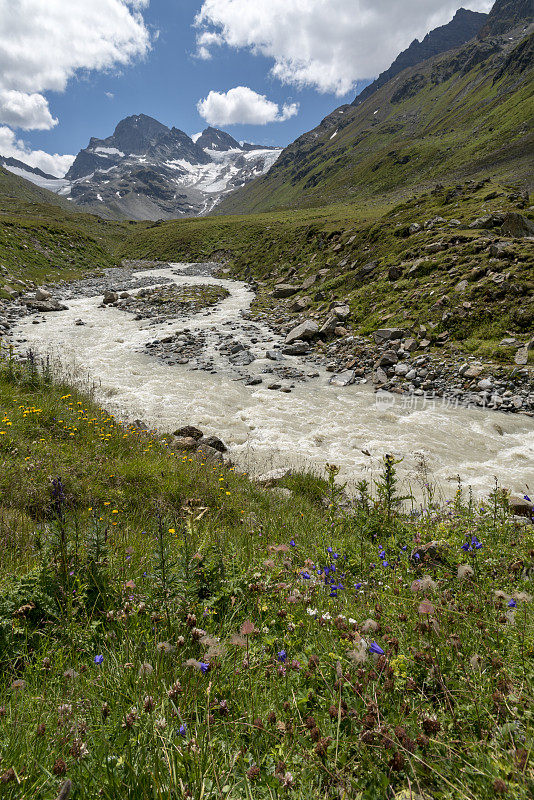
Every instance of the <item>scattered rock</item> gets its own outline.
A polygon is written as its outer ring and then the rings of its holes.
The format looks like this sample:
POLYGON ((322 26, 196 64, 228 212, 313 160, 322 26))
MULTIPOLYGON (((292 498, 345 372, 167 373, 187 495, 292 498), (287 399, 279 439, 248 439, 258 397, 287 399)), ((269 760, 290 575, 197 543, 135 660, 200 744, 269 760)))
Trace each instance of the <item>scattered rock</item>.
POLYGON ((502 225, 501 230, 503 234, 518 238, 534 236, 534 223, 524 216, 518 213, 510 212, 505 215, 502 225))
POLYGON ((35 295, 35 299, 39 301, 45 301, 51 299, 52 296, 51 293, 43 288, 40 287, 36 290, 35 295))
POLYGON ((355 382, 355 374, 354 370, 346 370, 341 373, 333 376, 329 379, 329 384, 336 386, 343 387, 351 385, 355 382))
POLYGON ((291 474, 291 470, 287 468, 280 468, 278 469, 274 469, 255 478, 255 482, 264 487, 269 488, 274 485, 278 484, 291 474))
POLYGON ((179 437, 193 438, 195 440, 200 440, 203 436, 203 432, 199 428, 189 425, 187 425, 180 428, 174 432, 174 436, 179 437))
POLYGON ((406 333, 400 329, 380 329, 373 332, 373 336, 377 344, 381 344, 387 341, 402 339, 406 333))
POLYGON ((116 303, 119 298, 117 292, 109 290, 104 292, 103 301, 104 305, 116 303))
POLYGON ((181 450, 188 451, 193 451, 197 449, 198 443, 197 439, 189 436, 176 436, 174 442, 175 447, 181 450))
POLYGON ((201 444, 202 447, 208 446, 221 453, 227 452, 228 448, 225 444, 221 439, 214 435, 210 435, 202 439, 201 444))
POLYGON ((299 291, 299 287, 287 284, 280 284, 275 287, 271 293, 272 297, 276 299, 280 299, 289 297, 295 294, 299 291))

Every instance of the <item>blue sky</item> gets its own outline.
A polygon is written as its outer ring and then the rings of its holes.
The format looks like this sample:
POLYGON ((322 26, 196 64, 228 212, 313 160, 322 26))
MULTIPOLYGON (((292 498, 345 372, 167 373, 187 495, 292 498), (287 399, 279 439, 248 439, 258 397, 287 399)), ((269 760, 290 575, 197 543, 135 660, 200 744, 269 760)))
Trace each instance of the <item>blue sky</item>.
POLYGON ((152 0, 144 16, 149 27, 160 32, 148 56, 131 66, 104 74, 96 72, 75 78, 64 93, 49 94, 52 113, 61 121, 52 131, 33 132, 23 137, 35 148, 59 152, 76 152, 87 144, 90 135, 102 138, 111 134, 117 122, 128 115, 142 113, 149 115, 169 126, 175 125, 190 135, 207 128, 207 122, 200 117, 195 104, 212 90, 223 92, 235 86, 244 85, 280 104, 296 101, 300 103, 298 115, 284 122, 261 125, 224 125, 234 138, 261 144, 287 145, 303 132, 312 128, 324 117, 343 102, 351 102, 355 95, 354 90, 339 98, 331 93, 321 94, 312 88, 299 89, 293 86, 283 85, 269 74, 272 61, 264 56, 222 47, 209 61, 195 57, 195 31, 191 25, 201 4, 196 0, 181 0, 177 3, 166 0, 152 0), (115 96, 111 99, 106 96, 106 91, 115 96))
MULTIPOLYGON (((450 20, 461 0, 67 0, 0 0, 0 155, 12 155, 56 174, 63 173, 78 150, 86 146, 91 135, 101 138, 110 135, 120 118, 142 112, 194 135, 210 123, 229 131, 235 138, 262 144, 288 144, 341 104, 351 102, 358 91, 384 68, 415 38, 450 20), (208 98, 203 107, 204 120, 199 112, 198 103, 208 98)), ((492 0, 468 0, 463 7, 488 11, 492 0)))

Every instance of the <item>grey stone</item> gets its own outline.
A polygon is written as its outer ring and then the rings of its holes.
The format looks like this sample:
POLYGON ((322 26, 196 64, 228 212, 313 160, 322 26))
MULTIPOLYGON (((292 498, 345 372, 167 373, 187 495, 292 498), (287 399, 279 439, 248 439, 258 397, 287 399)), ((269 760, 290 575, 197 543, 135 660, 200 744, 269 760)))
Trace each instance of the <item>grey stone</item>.
POLYGON ((227 452, 228 448, 225 444, 221 439, 214 435, 210 435, 202 439, 200 443, 202 447, 208 446, 222 453, 227 452))
POLYGON ((333 312, 335 316, 336 316, 338 320, 343 321, 347 320, 350 315, 350 307, 345 304, 338 306, 334 307, 333 312))
POLYGON ((483 391, 490 390, 493 388, 493 378, 489 377, 479 381, 477 385, 479 389, 483 391))
POLYGON ((335 386, 342 387, 349 386, 355 382, 355 374, 354 370, 346 370, 331 377, 328 383, 335 386))
POLYGON ((373 336, 377 344, 381 344, 387 341, 399 339, 403 338, 405 333, 403 330, 391 328, 392 329, 379 329, 373 332, 373 336))
POLYGON ((396 352, 392 350, 388 350, 381 354, 376 362, 376 366, 381 367, 389 367, 394 365, 398 362, 398 357, 396 352))
POLYGON ((287 345, 282 348, 282 354, 287 355, 303 355, 309 352, 310 348, 309 344, 303 341, 296 340, 293 344, 287 345))
POLYGON ((181 437, 192 438, 196 440, 200 440, 203 436, 203 432, 198 428, 194 426, 188 425, 180 428, 174 432, 174 436, 181 437))
POLYGON ((395 374, 399 376, 403 377, 407 376, 410 371, 410 367, 409 365, 404 363, 399 363, 401 364, 396 364, 395 369, 395 374))
POLYGON ((307 320, 302 323, 291 330, 287 335, 285 340, 285 344, 291 344, 296 341, 301 339, 308 340, 317 335, 319 331, 319 326, 314 320, 307 320))
POLYGON ((106 290, 103 297, 103 302, 105 305, 114 303, 118 301, 119 297, 117 293, 113 291, 109 290, 106 290))
POLYGON ((515 237, 527 237, 534 236, 534 223, 524 216, 518 213, 510 212, 505 215, 503 221, 501 230, 503 234, 515 237))
POLYGON ((297 286, 286 284, 280 284, 275 287, 271 293, 272 297, 278 299, 286 298, 291 296, 295 294, 299 291, 299 287, 297 286))
POLYGON ((280 469, 275 469, 256 477, 255 482, 266 488, 276 485, 282 481, 291 474, 291 470, 287 468, 278 468, 280 469))
POLYGON ((39 301, 44 301, 48 300, 52 297, 51 293, 43 288, 40 287, 36 290, 35 295, 35 299, 39 301))
POLYGON ((193 451, 197 449, 198 443, 197 439, 187 436, 176 436, 174 442, 175 447, 181 450, 188 451, 193 451))

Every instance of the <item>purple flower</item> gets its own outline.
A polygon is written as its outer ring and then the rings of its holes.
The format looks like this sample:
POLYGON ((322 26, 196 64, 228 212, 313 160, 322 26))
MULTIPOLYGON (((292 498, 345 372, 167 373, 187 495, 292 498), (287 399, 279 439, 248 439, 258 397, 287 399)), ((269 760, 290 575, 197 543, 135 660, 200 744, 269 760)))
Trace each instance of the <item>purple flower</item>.
POLYGON ((331 547, 327 547, 327 552, 331 554, 332 552, 333 554, 333 548, 331 547))
POLYGON ((307 580, 311 579, 311 575, 306 571, 304 571, 300 573, 300 574, 303 579, 307 580))
POLYGON ((100 665, 102 664, 104 659, 103 655, 99 654, 94 657, 94 663, 98 665, 100 665))
POLYGON ((338 559, 339 558, 339 554, 337 553, 333 553, 333 557, 334 559, 338 559))
POLYGON ((277 657, 279 661, 283 663, 285 662, 287 658, 287 654, 285 650, 286 649, 283 649, 277 653, 277 657))
POLYGON ((372 642, 370 646, 369 647, 369 652, 375 654, 380 655, 384 655, 384 651, 383 650, 376 642, 372 642))
POLYGON ((362 587, 362 583, 356 583, 355 585, 354 583, 354 587, 357 591, 358 590, 362 587))
POLYGON ((517 607, 517 605, 516 601, 512 598, 508 603, 508 607, 513 608, 517 607))
POLYGON ((209 663, 201 662, 199 662, 200 669, 202 673, 202 674, 206 674, 209 671, 210 665, 209 663))
POLYGON ((186 735, 187 730, 187 726, 184 722, 184 724, 181 724, 178 730, 178 734, 183 737, 187 736, 186 735))
POLYGON ((290 542, 290 546, 295 547, 296 545, 295 541, 293 540, 295 539, 291 539, 290 542))
POLYGON ((470 549, 470 544, 467 542, 461 546, 461 548, 463 551, 468 552, 470 549))

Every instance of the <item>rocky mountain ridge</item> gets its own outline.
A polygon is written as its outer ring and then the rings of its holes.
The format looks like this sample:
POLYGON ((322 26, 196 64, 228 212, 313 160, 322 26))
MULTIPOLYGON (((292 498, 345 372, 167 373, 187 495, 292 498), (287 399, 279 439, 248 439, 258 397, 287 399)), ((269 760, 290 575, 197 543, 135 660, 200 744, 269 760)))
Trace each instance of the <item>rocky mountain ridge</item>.
POLYGON ((415 39, 406 50, 400 53, 388 69, 381 73, 375 81, 365 88, 355 99, 352 104, 356 106, 360 104, 390 80, 405 69, 447 51, 464 44, 476 35, 488 18, 487 14, 475 12, 460 8, 450 22, 433 30, 426 35, 422 41, 415 39))

